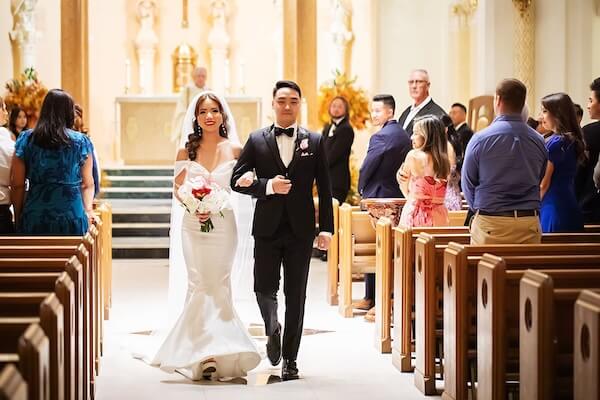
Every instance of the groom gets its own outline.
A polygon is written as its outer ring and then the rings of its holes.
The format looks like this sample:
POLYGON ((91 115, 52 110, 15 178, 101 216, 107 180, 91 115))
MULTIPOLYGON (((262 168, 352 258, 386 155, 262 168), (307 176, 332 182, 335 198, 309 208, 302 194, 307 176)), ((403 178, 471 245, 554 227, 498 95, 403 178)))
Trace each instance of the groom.
POLYGON ((302 334, 307 281, 315 228, 315 213, 312 192, 313 183, 316 179, 319 198, 319 228, 318 247, 324 251, 328 248, 333 230, 332 199, 330 180, 322 136, 308 131, 296 123, 301 101, 301 88, 293 81, 278 81, 273 90, 272 106, 275 113, 275 124, 252 133, 249 138, 233 171, 231 182, 232 189, 257 198, 252 233, 255 239, 254 260, 254 288, 268 338, 267 355, 273 365, 278 365, 283 355, 282 380, 299 379, 296 359, 302 334), (284 288, 286 306, 283 347, 281 343, 281 327, 277 318, 277 293, 279 288, 281 264, 283 266, 284 288), (247 188, 248 181, 240 186, 244 173, 254 170, 256 177, 247 188))

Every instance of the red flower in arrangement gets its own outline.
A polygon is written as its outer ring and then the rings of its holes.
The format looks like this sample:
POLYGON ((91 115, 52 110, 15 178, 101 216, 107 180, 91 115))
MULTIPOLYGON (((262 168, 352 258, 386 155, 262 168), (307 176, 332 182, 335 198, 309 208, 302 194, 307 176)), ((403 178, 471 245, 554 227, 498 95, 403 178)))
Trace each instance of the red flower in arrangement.
POLYGON ((210 187, 206 186, 202 186, 202 187, 193 188, 192 191, 192 195, 196 198, 201 200, 206 196, 210 194, 212 190, 210 187))

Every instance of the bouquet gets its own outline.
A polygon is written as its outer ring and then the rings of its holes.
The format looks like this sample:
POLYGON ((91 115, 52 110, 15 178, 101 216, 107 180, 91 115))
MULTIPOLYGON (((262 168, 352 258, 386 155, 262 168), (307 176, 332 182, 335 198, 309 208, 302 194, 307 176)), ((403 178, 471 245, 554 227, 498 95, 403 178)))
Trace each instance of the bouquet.
MULTIPOLYGON (((224 189, 215 183, 208 180, 201 176, 198 176, 186 181, 179 189, 178 192, 183 207, 191 214, 195 215, 196 213, 207 214, 218 214, 223 217, 222 211, 229 208, 229 193, 224 189)), ((201 224, 201 232, 210 232, 215 226, 210 218, 201 224)))
POLYGON ((34 127, 39 115, 42 103, 48 91, 38 78, 36 71, 32 68, 28 68, 21 74, 20 78, 11 80, 6 83, 6 92, 4 95, 4 100, 9 110, 15 107, 19 107, 25 111, 28 119, 28 128, 34 127))

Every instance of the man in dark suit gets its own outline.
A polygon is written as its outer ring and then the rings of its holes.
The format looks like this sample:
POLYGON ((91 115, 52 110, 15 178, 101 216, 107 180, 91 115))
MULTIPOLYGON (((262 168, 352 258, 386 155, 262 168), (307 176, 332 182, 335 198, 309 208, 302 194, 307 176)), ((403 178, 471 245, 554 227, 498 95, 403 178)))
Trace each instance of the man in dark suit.
MULTIPOLYGON (((411 147, 411 142, 407 134, 394 119, 395 105, 394 98, 390 95, 378 95, 373 98, 371 116, 374 125, 382 128, 370 138, 368 150, 360 170, 358 188, 362 198, 396 198, 403 197, 396 179, 396 174, 411 147)), ((353 304, 354 308, 369 310, 365 317, 367 321, 374 322, 375 274, 365 274, 365 295, 364 299, 353 304)))
POLYGON ((466 121, 467 112, 467 108, 463 104, 459 103, 455 103, 450 107, 449 115, 451 119, 460 142, 463 155, 468 143, 473 135, 473 131, 469 126, 466 121))
POLYGON ((590 86, 591 90, 587 108, 591 119, 598 120, 583 127, 583 134, 588 158, 585 163, 578 170, 576 178, 576 192, 586 224, 600 224, 600 194, 596 188, 593 180, 594 168, 599 159, 600 151, 600 78, 596 78, 590 86))
POLYGON ((408 82, 410 96, 413 100, 413 105, 405 109, 398 120, 398 124, 411 136, 413 131, 413 122, 416 117, 427 115, 434 115, 441 118, 441 116, 446 114, 442 108, 434 102, 429 94, 430 82, 428 72, 422 69, 418 69, 411 72, 408 82))
POLYGON ((307 281, 315 227, 315 212, 312 193, 313 181, 317 183, 319 202, 319 226, 318 247, 322 250, 327 250, 333 231, 333 218, 331 188, 324 142, 321 135, 307 131, 296 123, 300 107, 301 93, 300 87, 293 81, 278 81, 273 91, 273 107, 276 119, 275 124, 251 133, 233 171, 231 182, 232 189, 257 198, 252 231, 255 241, 254 288, 268 338, 267 345, 267 355, 273 365, 278 365, 283 355, 282 380, 299 379, 296 359, 302 334, 307 281), (280 282, 280 269, 283 264, 284 290, 286 304, 283 347, 281 343, 281 326, 277 319, 277 294, 280 282), (247 171, 254 171, 256 177, 248 187, 239 186, 239 181, 247 171))
POLYGON ((325 143, 325 147, 329 164, 329 171, 331 180, 333 197, 337 199, 340 204, 344 202, 347 196, 351 184, 350 177, 349 160, 354 137, 354 132, 349 120, 349 105, 346 99, 340 96, 336 96, 331 102, 329 108, 329 114, 332 121, 324 126, 322 133, 325 143))

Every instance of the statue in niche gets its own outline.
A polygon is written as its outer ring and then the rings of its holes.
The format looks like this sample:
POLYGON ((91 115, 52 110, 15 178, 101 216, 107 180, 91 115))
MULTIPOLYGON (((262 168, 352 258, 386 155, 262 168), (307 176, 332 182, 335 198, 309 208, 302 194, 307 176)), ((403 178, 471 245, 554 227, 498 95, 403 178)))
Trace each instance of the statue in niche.
POLYGON ((16 77, 27 68, 31 67, 35 67, 35 43, 36 35, 34 10, 38 0, 11 0, 11 12, 13 19, 13 29, 8 33, 15 50, 14 71, 16 77))
POLYGON ((156 51, 156 47, 158 43, 158 38, 154 30, 154 26, 156 7, 156 2, 153 0, 139 0, 136 8, 138 19, 140 23, 140 28, 136 36, 135 43, 139 62, 138 66, 139 70, 140 91, 145 94, 152 92, 154 79, 154 60, 156 51))
POLYGON ((211 0, 211 19, 212 25, 208 37, 208 41, 210 49, 212 82, 214 90, 219 93, 225 93, 229 90, 230 84, 230 76, 228 54, 230 39, 227 32, 226 19, 228 11, 228 3, 224 0, 211 0))
POLYGON ((332 71, 338 71, 342 74, 346 72, 346 63, 348 45, 353 40, 354 36, 351 30, 351 17, 352 13, 351 6, 347 1, 341 0, 331 0, 333 18, 330 32, 332 39, 334 50, 331 56, 332 71))

